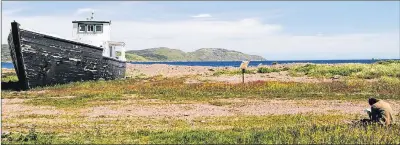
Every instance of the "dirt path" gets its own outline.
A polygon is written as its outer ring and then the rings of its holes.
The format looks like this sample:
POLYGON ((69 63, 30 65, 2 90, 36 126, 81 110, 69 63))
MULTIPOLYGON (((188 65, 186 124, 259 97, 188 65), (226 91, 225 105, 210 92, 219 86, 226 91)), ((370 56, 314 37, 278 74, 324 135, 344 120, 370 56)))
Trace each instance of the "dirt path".
MULTIPOLYGON (((157 105, 141 104, 129 104, 122 106, 124 107, 109 106, 94 107, 89 109, 85 109, 80 112, 87 116, 93 117, 100 116, 142 116, 161 117, 165 116, 174 117, 193 116, 191 117, 214 116, 224 116, 247 115, 269 115, 311 113, 317 113, 330 114, 334 113, 355 114, 366 114, 362 111, 368 107, 368 103, 359 101, 355 102, 341 101, 335 100, 331 101, 325 100, 260 100, 238 99, 226 99, 224 100, 216 100, 210 103, 175 104, 161 102, 157 105)), ((395 112, 400 112, 400 101, 391 101, 392 106, 395 108, 395 112)))
MULTIPOLYGON (((286 71, 282 71, 280 72, 275 72, 262 74, 256 73, 258 74, 245 74, 245 82, 264 81, 270 81, 291 82, 304 82, 308 83, 323 82, 330 82, 339 80, 337 79, 332 79, 316 78, 304 76, 296 77, 290 76, 288 72, 286 71)), ((199 77, 198 79, 202 81, 206 80, 219 82, 236 83, 242 83, 242 76, 240 75, 235 75, 231 76, 227 75, 223 75, 219 76, 215 76, 199 77)))
POLYGON ((60 109, 56 109, 55 107, 47 106, 32 106, 23 104, 23 101, 24 103, 25 99, 2 99, 2 119, 6 119, 10 117, 13 117, 21 115, 29 115, 33 114, 38 115, 58 115, 65 114, 65 111, 64 111, 60 109))
MULTIPOLYGON (((70 112, 52 107, 44 106, 32 106, 24 105, 21 99, 2 99, 2 111, 3 119, 11 118, 20 115, 36 114, 43 115, 59 115, 75 113, 91 118, 94 117, 130 117, 134 116, 153 117, 193 117, 216 116, 254 115, 289 114, 312 113, 317 113, 330 114, 334 113, 355 114, 364 114, 363 110, 369 106, 365 101, 350 101, 328 100, 281 100, 271 99, 261 100, 239 99, 232 99, 212 100, 214 101, 199 103, 201 102, 195 102, 173 103, 160 100, 128 100, 113 102, 105 105, 94 107, 90 107, 81 109, 76 112, 70 112)), ((400 111, 400 101, 389 101, 397 115, 400 111)))
POLYGON ((156 64, 149 65, 139 64, 127 64, 126 76, 131 77, 143 75, 144 75, 148 77, 159 75, 161 75, 165 77, 172 77, 190 75, 210 75, 214 72, 208 70, 211 69, 215 69, 214 67, 194 66, 184 66, 176 65, 156 64))

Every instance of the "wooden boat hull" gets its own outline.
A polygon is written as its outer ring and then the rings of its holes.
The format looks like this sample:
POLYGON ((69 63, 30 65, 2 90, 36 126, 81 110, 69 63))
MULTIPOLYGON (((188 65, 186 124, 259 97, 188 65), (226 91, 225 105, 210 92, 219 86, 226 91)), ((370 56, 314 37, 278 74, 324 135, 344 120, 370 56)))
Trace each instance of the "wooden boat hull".
POLYGON ((10 52, 20 85, 21 89, 28 89, 40 86, 45 86, 57 84, 63 84, 71 82, 92 80, 96 80, 100 79, 109 80, 125 78, 126 62, 116 59, 102 56, 103 48, 77 42, 55 37, 22 29, 19 28, 19 24, 16 21, 11 23, 12 28, 8 38, 10 52))

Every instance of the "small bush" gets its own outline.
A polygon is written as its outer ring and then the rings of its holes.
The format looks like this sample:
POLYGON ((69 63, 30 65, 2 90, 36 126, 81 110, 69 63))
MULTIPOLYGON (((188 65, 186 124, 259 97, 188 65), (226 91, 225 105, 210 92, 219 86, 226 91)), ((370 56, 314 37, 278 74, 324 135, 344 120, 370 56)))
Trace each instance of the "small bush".
POLYGON ((5 144, 9 143, 16 144, 14 143, 23 144, 50 144, 55 141, 56 137, 56 135, 51 133, 43 133, 35 131, 35 129, 33 128, 31 128, 28 133, 18 133, 20 132, 14 133, 10 132, 9 134, 2 134, 1 136, 2 142, 7 143, 5 144))
POLYGON ((348 68, 344 67, 333 67, 333 68, 328 70, 328 73, 332 75, 348 76, 349 76, 354 73, 362 71, 362 69, 360 68, 352 68, 346 67, 348 68))
POLYGON ((318 66, 314 64, 307 64, 304 66, 298 67, 294 69, 295 71, 300 72, 306 73, 306 75, 312 70, 316 68, 318 66))
POLYGON ((287 71, 291 69, 289 67, 285 67, 281 70, 283 71, 287 71))
POLYGON ((269 73, 274 72, 278 72, 281 71, 275 68, 261 67, 259 68, 258 68, 257 72, 260 73, 269 73))

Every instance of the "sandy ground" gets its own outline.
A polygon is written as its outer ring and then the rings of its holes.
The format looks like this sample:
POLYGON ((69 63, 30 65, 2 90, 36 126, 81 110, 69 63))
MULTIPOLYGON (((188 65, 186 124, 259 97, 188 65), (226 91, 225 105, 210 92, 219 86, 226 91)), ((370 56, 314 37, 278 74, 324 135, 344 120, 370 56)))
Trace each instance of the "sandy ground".
MULTIPOLYGON (((193 82, 200 81, 211 81, 231 83, 242 83, 242 75, 227 75, 213 76, 212 74, 219 70, 237 70, 240 68, 230 67, 217 67, 195 66, 179 66, 160 64, 147 65, 139 64, 127 64, 127 77, 133 77, 143 75, 143 74, 148 77, 154 76, 161 75, 165 77, 176 77, 188 75, 197 75, 196 80, 189 80, 193 82)), ((260 81, 273 81, 296 82, 328 82, 337 81, 341 79, 319 79, 305 76, 297 77, 290 76, 286 70, 281 72, 277 72, 262 74, 258 73, 256 74, 245 74, 245 82, 260 81)), ((271 67, 282 67, 294 65, 295 64, 284 64, 286 65, 268 66, 271 67)), ((257 69, 257 67, 250 67, 247 69, 257 69)), ((300 65, 299 63, 295 65, 300 65)))
POLYGON ((5 73, 15 73, 15 70, 14 69, 10 69, 2 68, 2 71, 0 72, 5 73))
MULTIPOLYGON (((234 67, 219 67, 197 66, 181 66, 177 65, 155 64, 150 65, 140 64, 127 64, 126 77, 150 77, 160 75, 164 77, 170 77, 193 76, 197 76, 195 80, 189 80, 189 82, 208 81, 222 82, 231 83, 242 83, 242 75, 227 75, 213 76, 214 73, 219 70, 237 70, 240 68, 234 67)), ((295 82, 308 82, 312 83, 317 82, 327 82, 338 81, 342 78, 336 79, 330 79, 332 78, 325 79, 321 79, 310 77, 305 76, 297 77, 290 76, 287 71, 280 71, 282 72, 277 72, 262 74, 259 73, 255 74, 245 74, 245 82, 262 81, 272 81, 295 82)), ((264 67, 277 67, 275 68, 289 67, 295 65, 305 65, 303 64, 279 64, 281 65, 269 66, 264 67)), ((13 69, 2 69, 2 73, 15 72, 13 69)), ((250 67, 247 69, 257 69, 257 67, 250 67)))
POLYGON ((57 115, 64 114, 66 113, 62 110, 58 110, 54 107, 46 106, 36 106, 24 105, 23 102, 27 99, 2 99, 2 115, 3 119, 5 119, 12 116, 19 115, 27 115, 31 114, 44 115, 57 115))
MULTIPOLYGON (((337 112, 362 114, 362 110, 369 106, 364 102, 354 102, 326 101, 308 100, 304 101, 284 100, 256 100, 234 99, 232 100, 218 100, 230 105, 215 106, 208 103, 172 104, 167 102, 157 103, 162 105, 144 105, 138 100, 133 100, 126 102, 118 102, 124 107, 107 106, 95 107, 80 111, 81 115, 93 117, 94 116, 146 116, 222 116, 237 115, 241 114, 246 115, 286 114, 291 114, 312 112, 316 113, 337 112)), ((187 75, 198 76, 187 79, 187 83, 194 83, 204 81, 214 81, 232 83, 241 83, 242 80, 241 75, 229 75, 213 76, 212 74, 218 70, 235 70, 239 68, 231 67, 215 67, 193 66, 179 66, 160 64, 147 65, 139 64, 127 64, 127 76, 132 77, 140 75, 144 75, 147 77, 161 75, 165 77, 178 77, 187 75)), ((68 113, 62 110, 58 110, 54 107, 40 106, 42 107, 32 106, 26 106, 21 103, 25 100, 19 99, 2 99, 2 111, 3 117, 8 117, 13 115, 34 114, 50 114, 55 115, 68 113)), ((258 81, 283 81, 306 82, 330 82, 336 80, 330 79, 318 79, 305 76, 299 77, 293 77, 284 71, 264 74, 245 74, 245 82, 258 81)), ((293 65, 302 65, 300 64, 287 64, 285 65, 268 66, 271 67, 283 67, 293 65)), ((400 108, 399 102, 393 101, 394 108, 400 108)), ((14 71, 12 69, 2 69, 2 73, 14 71)), ((255 69, 258 67, 251 67, 248 69, 255 69)))
MULTIPOLYGON (((193 117, 216 116, 225 116, 248 115, 254 115, 258 116, 263 115, 273 115, 290 114, 309 113, 326 114, 326 113, 363 114, 363 109, 368 108, 368 104, 364 102, 349 102, 312 100, 314 101, 306 100, 301 101, 287 100, 259 100, 237 99, 218 100, 225 103, 230 103, 232 104, 219 106, 204 103, 182 104, 166 104, 150 105, 130 104, 124 107, 118 107, 116 108, 103 106, 86 109, 81 111, 82 115, 90 117, 107 116, 129 116, 164 117, 162 116, 179 117, 188 116, 193 117)), ((392 102, 393 107, 398 108, 400 107, 400 102, 392 102)), ((400 110, 396 110, 397 113, 400 110)))
POLYGON ((190 75, 210 75, 214 72, 208 70, 211 69, 217 69, 214 67, 192 66, 178 66, 162 64, 154 64, 150 65, 138 64, 127 64, 126 76, 130 77, 135 76, 143 74, 150 77, 153 76, 161 75, 165 77, 172 77, 190 75))
MULTIPOLYGON (((23 103, 25 99, 2 99, 2 119, 14 118, 20 115, 77 115, 84 116, 88 118, 114 117, 114 118, 135 116, 142 117, 175 117, 180 118, 212 116, 259 115, 282 114, 319 113, 330 113, 358 114, 365 115, 363 110, 369 107, 366 101, 317 100, 288 100, 266 99, 262 100, 242 99, 209 100, 211 102, 189 102, 179 103, 167 102, 160 100, 142 100, 133 98, 128 100, 114 102, 110 101, 104 105, 76 110, 72 112, 67 111, 48 106, 30 106, 23 103)), ((188 75, 193 75, 197 76, 188 80, 188 82, 215 81, 233 83, 241 83, 241 75, 227 76, 229 75, 215 76, 211 75, 219 69, 228 69, 233 70, 239 68, 227 67, 213 67, 191 66, 178 66, 159 64, 150 65, 132 64, 127 64, 127 76, 133 77, 142 75, 147 77, 152 76, 161 75, 165 77, 176 77, 188 75)), ((288 72, 275 72, 277 73, 259 74, 246 74, 245 77, 246 82, 253 81, 284 81, 307 82, 326 82, 335 81, 341 79, 319 79, 307 77, 293 77, 288 75, 288 72)), ((400 111, 400 101, 389 100, 397 115, 400 111)), ((3 69, 2 73, 13 71, 3 69)), ((283 66, 273 66, 277 68, 283 66)), ((66 96, 69 98, 74 96, 66 96)))
MULTIPOLYGON (((76 111, 70 112, 46 106, 30 106, 23 104, 24 99, 2 99, 2 114, 3 119, 12 118, 21 115, 30 115, 34 114, 39 115, 78 115, 90 118, 97 117, 130 117, 134 116, 153 117, 194 117, 217 116, 255 115, 288 114, 313 113, 322 114, 342 113, 347 114, 359 114, 364 115, 366 114, 362 111, 370 106, 366 102, 362 101, 319 100, 288 100, 266 99, 262 100, 246 99, 223 99, 210 101, 210 103, 204 102, 192 102, 176 103, 153 99, 139 100, 133 99, 108 103, 104 105, 93 107, 89 107, 76 111), (223 105, 215 105, 211 102, 223 102, 223 105)), ((400 111, 400 101, 389 100, 389 101, 397 115, 400 111)))
MULTIPOLYGON (((336 81, 338 80, 330 79, 320 79, 304 76, 299 77, 295 77, 289 76, 288 72, 287 71, 283 71, 281 72, 274 72, 265 74, 261 74, 257 73, 258 74, 245 74, 245 82, 264 81, 271 81, 290 82, 311 82, 309 83, 316 82, 329 82, 336 81)), ((232 83, 242 83, 242 76, 240 75, 228 76, 230 75, 223 75, 219 76, 214 76, 200 77, 199 80, 205 80, 221 82, 232 83)))

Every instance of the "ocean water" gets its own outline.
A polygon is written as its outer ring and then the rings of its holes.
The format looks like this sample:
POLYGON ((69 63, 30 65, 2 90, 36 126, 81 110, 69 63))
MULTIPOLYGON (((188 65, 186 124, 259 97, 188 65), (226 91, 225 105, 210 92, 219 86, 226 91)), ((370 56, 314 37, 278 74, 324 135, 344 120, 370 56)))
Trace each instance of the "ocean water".
POLYGON ((13 63, 9 62, 1 62, 1 68, 14 68, 13 63))
MULTIPOLYGON (((250 61, 249 66, 256 66, 260 64, 265 65, 272 65, 272 63, 277 62, 278 64, 293 63, 306 63, 327 64, 348 63, 362 63, 367 64, 374 63, 382 60, 375 60, 369 59, 371 60, 297 60, 289 61, 291 60, 283 61, 250 61)), ((223 67, 228 66, 239 67, 241 63, 241 61, 201 61, 197 62, 130 62, 133 64, 162 64, 175 65, 196 66, 204 66, 223 67)), ((2 62, 2 68, 14 68, 12 63, 8 62, 2 62)), ((396 59, 396 60, 400 60, 400 59, 396 59)))
MULTIPOLYGON (((290 61, 292 60, 279 61, 250 61, 249 66, 258 66, 259 64, 266 65, 271 65, 275 62, 279 64, 292 63, 308 63, 323 64, 327 64, 348 63, 360 63, 367 64, 374 63, 382 60, 374 60, 370 59, 372 60, 296 60, 290 61)), ((239 67, 241 63, 241 61, 203 61, 199 62, 130 62, 133 64, 162 64, 175 65, 196 66, 206 66, 223 67, 228 66, 239 67)))

